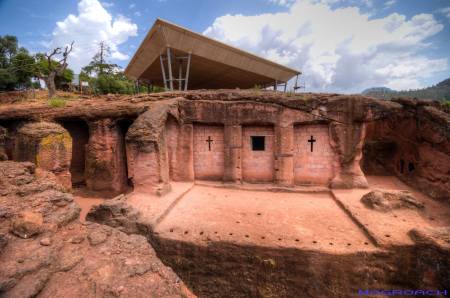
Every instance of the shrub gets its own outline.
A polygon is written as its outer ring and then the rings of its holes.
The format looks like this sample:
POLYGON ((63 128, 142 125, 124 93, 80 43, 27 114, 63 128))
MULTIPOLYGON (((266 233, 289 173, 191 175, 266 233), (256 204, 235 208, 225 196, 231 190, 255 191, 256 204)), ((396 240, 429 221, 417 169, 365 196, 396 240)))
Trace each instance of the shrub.
POLYGON ((55 98, 50 99, 49 101, 49 105, 52 107, 64 107, 66 104, 66 100, 65 100, 62 98, 55 97, 55 98))

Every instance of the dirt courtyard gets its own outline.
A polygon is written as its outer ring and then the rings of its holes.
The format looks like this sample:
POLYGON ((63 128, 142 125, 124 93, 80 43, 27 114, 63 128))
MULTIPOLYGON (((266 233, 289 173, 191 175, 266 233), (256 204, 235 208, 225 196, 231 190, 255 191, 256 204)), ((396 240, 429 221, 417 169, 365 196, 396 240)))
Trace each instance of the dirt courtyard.
MULTIPOLYGON (((412 244, 408 231, 414 228, 448 225, 450 210, 423 194, 410 188, 393 176, 368 176, 370 189, 330 190, 320 188, 285 190, 274 190, 269 187, 244 185, 232 187, 220 184, 188 183, 174 183, 171 193, 161 196, 153 196, 137 192, 128 194, 127 202, 141 212, 143 217, 160 237, 180 241, 190 242, 199 245, 206 245, 211 242, 224 242, 265 247, 292 248, 327 251, 333 253, 347 253, 373 250, 383 246, 412 244), (404 190, 412 192, 418 200, 426 205, 424 210, 398 210, 386 213, 382 213, 368 209, 360 202, 360 198, 373 189, 404 190)), ((92 197, 81 191, 77 191, 74 198, 82 206, 81 221, 92 206, 101 203, 103 199, 92 197)))
POLYGON ((210 187, 196 185, 181 199, 175 208, 160 222, 155 231, 161 236, 179 240, 200 242, 215 241, 226 241, 241 244, 250 244, 263 246, 292 247, 338 251, 348 251, 354 249, 362 250, 374 248, 368 239, 363 233, 340 208, 328 193, 292 193, 253 191, 210 187))
MULTIPOLYGON (((233 297, 254 297, 258 296, 279 297, 294 297, 299 290, 319 283, 318 289, 326 289, 327 293, 317 292, 309 297, 346 297, 335 293, 357 293, 355 287, 382 288, 392 284, 391 276, 399 276, 406 281, 416 280, 415 270, 426 272, 427 281, 447 276, 446 256, 438 254, 430 266, 437 269, 437 274, 423 268, 422 255, 436 252, 417 248, 417 233, 447 226, 450 215, 449 207, 409 187, 394 176, 368 176, 369 188, 338 190, 316 187, 279 188, 271 184, 238 184, 198 181, 194 183, 171 182, 171 191, 164 195, 159 196, 137 191, 129 194, 123 199, 104 203, 102 208, 90 214, 95 221, 112 225, 119 225, 130 233, 138 233, 146 236, 163 262, 174 270, 193 292, 203 297, 223 297, 224 292, 233 297), (408 191, 424 207, 419 209, 404 208, 381 211, 365 207, 360 198, 376 189, 388 191, 408 191)), ((440 239, 444 248, 450 241, 445 234, 440 239)))

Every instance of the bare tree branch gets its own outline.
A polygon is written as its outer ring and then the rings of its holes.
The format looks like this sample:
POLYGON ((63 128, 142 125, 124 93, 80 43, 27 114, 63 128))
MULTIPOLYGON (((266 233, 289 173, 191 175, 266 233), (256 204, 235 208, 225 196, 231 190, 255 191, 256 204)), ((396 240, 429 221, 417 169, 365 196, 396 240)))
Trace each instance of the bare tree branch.
POLYGON ((65 46, 64 53, 61 47, 54 48, 52 52, 43 54, 48 64, 48 71, 49 71, 48 75, 44 75, 40 70, 39 75, 46 83, 47 87, 49 91, 49 99, 56 95, 55 80, 55 76, 63 74, 68 65, 67 62, 68 57, 73 48, 74 40, 69 46, 65 46), (58 60, 53 59, 53 57, 62 54, 62 59, 58 60))

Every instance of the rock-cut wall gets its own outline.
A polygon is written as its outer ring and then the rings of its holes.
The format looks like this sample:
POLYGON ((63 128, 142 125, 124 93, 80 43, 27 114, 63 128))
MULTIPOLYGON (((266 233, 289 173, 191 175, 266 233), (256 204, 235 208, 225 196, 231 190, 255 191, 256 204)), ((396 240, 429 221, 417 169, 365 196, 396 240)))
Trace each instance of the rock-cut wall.
POLYGON ((403 107, 402 113, 394 114, 379 120, 368 123, 365 150, 366 156, 363 164, 367 174, 394 174, 405 182, 438 200, 450 201, 450 115, 431 106, 427 106, 413 101, 399 100, 403 107))
POLYGON ((302 94, 288 95, 277 92, 221 90, 155 94, 130 97, 101 98, 78 101, 59 109, 38 105, 28 106, 20 104, 0 106, 0 120, 2 124, 12 122, 5 138, 5 130, 0 128, 0 158, 6 158, 5 151, 13 160, 30 160, 56 173, 68 186, 69 176, 68 166, 71 162, 69 141, 70 137, 58 123, 84 121, 87 142, 75 147, 85 151, 85 160, 76 160, 82 181, 92 190, 119 193, 126 191, 130 180, 136 190, 161 194, 170 190, 171 181, 216 180, 226 182, 267 182, 289 187, 306 184, 319 184, 335 188, 367 187, 366 174, 398 175, 402 180, 426 192, 434 198, 447 199, 449 191, 449 122, 449 115, 432 102, 407 100, 385 101, 359 96, 328 94, 302 94), (252 140, 256 136, 264 139, 264 150, 254 150, 252 140), (130 126, 127 132, 119 123, 125 119, 130 126), (12 148, 4 140, 14 140, 12 148))

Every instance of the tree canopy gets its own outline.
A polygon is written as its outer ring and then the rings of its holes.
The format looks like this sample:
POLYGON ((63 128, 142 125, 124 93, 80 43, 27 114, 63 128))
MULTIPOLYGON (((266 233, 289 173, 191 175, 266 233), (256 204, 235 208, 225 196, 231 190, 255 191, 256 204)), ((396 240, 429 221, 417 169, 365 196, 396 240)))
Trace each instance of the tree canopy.
MULTIPOLYGON (((49 75, 52 69, 53 69, 58 65, 58 61, 51 59, 50 60, 42 53, 31 55, 25 47, 19 47, 17 36, 5 35, 0 37, 0 91, 7 91, 31 87, 32 83, 32 78, 38 78, 42 75, 49 75)), ((69 83, 70 83, 73 77, 73 71, 67 68, 65 68, 62 73, 55 76, 55 83, 57 88, 60 89, 69 83)))
POLYGON ((126 77, 121 69, 117 64, 109 63, 108 60, 110 53, 109 48, 105 42, 101 42, 99 45, 98 51, 92 58, 91 62, 83 68, 80 74, 80 79, 88 81, 94 93, 99 94, 117 93, 120 94, 131 94, 135 92, 135 86, 134 82, 126 77))

